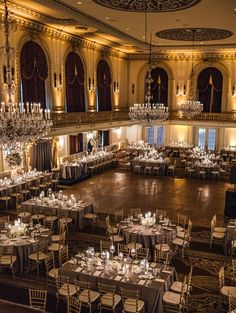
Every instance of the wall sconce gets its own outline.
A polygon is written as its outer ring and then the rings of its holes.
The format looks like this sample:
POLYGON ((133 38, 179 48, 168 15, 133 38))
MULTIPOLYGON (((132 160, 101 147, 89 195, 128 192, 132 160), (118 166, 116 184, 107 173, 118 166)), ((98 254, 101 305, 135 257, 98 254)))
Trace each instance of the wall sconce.
MULTIPOLYGON (((3 81, 5 85, 7 82, 7 68, 5 64, 3 67, 3 81)), ((14 85, 15 73, 14 67, 11 67, 10 70, 11 80, 14 85)))
POLYGON ((186 94, 186 86, 183 82, 182 87, 182 89, 180 84, 177 84, 176 89, 176 96, 185 96, 186 94))
POLYGON ((236 96, 236 85, 233 85, 232 88, 232 97, 236 96))
POLYGON ((88 89, 90 93, 94 93, 95 91, 95 82, 93 77, 92 80, 89 76, 88 83, 88 89))
POLYGON ((114 81, 113 88, 113 92, 118 95, 119 93, 119 83, 114 81))
POLYGON ((59 77, 57 80, 57 75, 55 72, 54 74, 54 88, 55 88, 60 91, 62 90, 62 75, 60 74, 58 75, 59 77))

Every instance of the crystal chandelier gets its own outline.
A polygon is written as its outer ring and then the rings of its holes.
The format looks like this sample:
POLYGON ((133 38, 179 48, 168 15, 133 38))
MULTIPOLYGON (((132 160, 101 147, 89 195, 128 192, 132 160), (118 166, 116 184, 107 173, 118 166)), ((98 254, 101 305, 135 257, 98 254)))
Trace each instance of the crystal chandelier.
POLYGON ((196 100, 193 99, 193 61, 194 45, 196 29, 191 29, 192 35, 193 44, 192 45, 192 67, 191 71, 190 82, 189 99, 184 101, 181 101, 179 104, 179 113, 180 117, 185 117, 189 119, 193 118, 196 115, 200 114, 203 110, 203 105, 200 101, 196 100))
MULTIPOLYGON (((152 39, 150 34, 149 56, 148 59, 148 72, 145 81, 146 90, 146 94, 145 97, 146 103, 136 103, 131 107, 130 108, 129 115, 130 119, 139 123, 143 123, 149 125, 157 124, 167 119, 169 115, 168 108, 169 107, 165 107, 163 103, 157 103, 155 104, 150 101, 154 98, 151 94, 151 84, 153 81, 151 74, 152 68, 151 64, 152 54, 152 39)), ((145 38, 147 38, 147 15, 145 10, 145 38)))
POLYGON ((5 69, 6 77, 5 84, 6 102, 1 102, 0 111, 0 145, 6 154, 10 154, 14 152, 20 152, 27 147, 28 144, 36 142, 50 131, 52 126, 52 122, 50 116, 50 111, 45 109, 45 111, 42 110, 40 103, 18 103, 14 103, 13 96, 15 93, 15 88, 13 78, 13 68, 11 65, 11 60, 14 50, 10 45, 9 39, 10 35, 10 30, 15 31, 16 29, 16 21, 9 18, 9 14, 7 6, 7 0, 4 0, 5 11, 5 15, 2 21, 2 25, 5 37, 5 46, 1 48, 6 58, 6 64, 5 69))

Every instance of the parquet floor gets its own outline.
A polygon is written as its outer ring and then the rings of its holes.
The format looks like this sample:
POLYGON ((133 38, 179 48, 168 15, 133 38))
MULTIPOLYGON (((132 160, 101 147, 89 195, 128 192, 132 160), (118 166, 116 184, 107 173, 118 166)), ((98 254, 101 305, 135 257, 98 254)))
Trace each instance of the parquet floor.
POLYGON ((157 208, 166 209, 170 218, 177 218, 177 211, 185 214, 192 219, 194 226, 198 226, 209 227, 212 216, 217 213, 217 224, 224 224, 225 191, 233 186, 226 182, 221 181, 199 180, 191 178, 175 178, 168 176, 162 176, 156 177, 126 172, 120 172, 117 170, 110 170, 87 179, 65 189, 64 193, 69 195, 72 194, 83 199, 90 201, 94 204, 95 210, 101 212, 114 213, 115 210, 121 209, 128 210, 132 208, 140 207, 143 212, 148 210, 153 211, 157 208))

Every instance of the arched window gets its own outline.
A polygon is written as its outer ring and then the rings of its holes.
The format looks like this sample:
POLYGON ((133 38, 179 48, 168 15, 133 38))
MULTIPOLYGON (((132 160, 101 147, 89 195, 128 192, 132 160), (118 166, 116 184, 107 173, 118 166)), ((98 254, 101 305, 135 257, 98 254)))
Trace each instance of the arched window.
POLYGON ((221 111, 222 94, 223 78, 222 73, 217 69, 213 67, 208 67, 200 72, 197 83, 198 96, 198 100, 202 103, 203 103, 203 112, 211 112, 220 113, 221 111))
POLYGON ((151 101, 153 103, 162 103, 166 106, 168 106, 168 76, 167 72, 164 69, 157 67, 154 69, 152 69, 151 74, 153 81, 151 84, 151 94, 153 97, 151 101))
POLYGON ((78 54, 74 52, 70 52, 67 57, 66 60, 65 66, 66 82, 66 100, 67 112, 84 112, 85 110, 85 104, 84 81, 84 69, 82 61, 78 54))
POLYGON ((23 101, 24 103, 31 102, 41 103, 41 106, 44 110, 46 107, 46 102, 45 81, 48 76, 48 67, 46 58, 44 53, 41 47, 37 43, 32 41, 27 41, 24 45, 21 51, 20 59, 21 69, 22 91, 23 101))
POLYGON ((110 111, 112 110, 111 97, 111 74, 110 69, 108 63, 104 60, 100 60, 97 67, 97 105, 98 111, 110 111))

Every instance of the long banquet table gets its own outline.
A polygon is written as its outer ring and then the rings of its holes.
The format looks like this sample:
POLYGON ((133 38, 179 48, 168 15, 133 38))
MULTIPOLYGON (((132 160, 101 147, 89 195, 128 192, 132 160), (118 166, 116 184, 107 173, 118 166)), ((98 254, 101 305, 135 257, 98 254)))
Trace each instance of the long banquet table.
POLYGON ((34 175, 26 177, 22 177, 21 179, 15 181, 14 179, 9 179, 9 184, 8 182, 5 186, 3 179, 2 185, 0 187, 0 195, 5 195, 8 191, 9 193, 12 192, 15 188, 19 187, 22 188, 25 184, 29 184, 34 185, 38 180, 40 183, 45 179, 49 180, 48 179, 52 178, 53 173, 43 172, 36 172, 34 175))
POLYGON ((59 199, 50 200, 50 199, 46 197, 42 199, 37 198, 33 199, 31 199, 22 203, 21 206, 26 210, 24 211, 30 212, 35 214, 38 213, 44 214, 46 211, 51 213, 52 215, 54 211, 55 211, 62 214, 67 212, 68 210, 68 216, 72 218, 74 225, 74 229, 78 230, 82 230, 83 228, 83 216, 88 213, 93 213, 93 204, 82 201, 77 201, 76 205, 71 205, 62 201, 57 200, 59 199))
MULTIPOLYGON (((123 288, 131 290, 138 290, 140 294, 140 298, 145 301, 145 313, 162 313, 162 298, 165 291, 170 288, 171 283, 174 281, 176 274, 175 270, 172 266, 166 269, 162 268, 160 273, 160 277, 155 277, 151 280, 145 279, 144 275, 137 274, 131 271, 129 275, 121 275, 114 266, 109 270, 104 268, 93 266, 89 272, 86 266, 87 262, 84 258, 84 261, 79 261, 80 257, 79 259, 73 259, 68 262, 62 266, 59 270, 59 274, 64 276, 68 276, 73 284, 75 280, 84 280, 90 282, 91 288, 95 290, 98 289, 98 283, 101 283, 116 286, 116 292, 120 294, 120 288, 123 288)), ((159 267, 161 266, 151 262, 150 267, 152 268, 159 267)), ((112 262, 118 262, 113 260, 112 262)))

